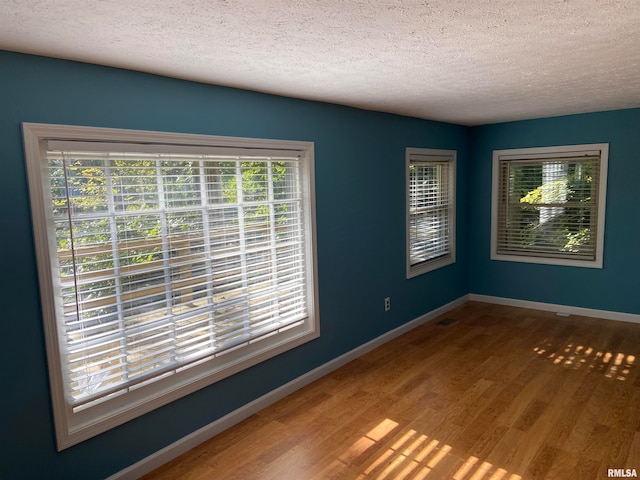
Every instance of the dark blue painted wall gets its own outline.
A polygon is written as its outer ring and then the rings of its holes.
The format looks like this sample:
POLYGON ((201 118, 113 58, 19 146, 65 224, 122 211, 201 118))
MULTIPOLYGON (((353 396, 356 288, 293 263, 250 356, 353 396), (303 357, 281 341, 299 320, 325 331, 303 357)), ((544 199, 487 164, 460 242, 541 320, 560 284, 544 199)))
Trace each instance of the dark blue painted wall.
POLYGON ((0 479, 101 479, 118 471, 279 386, 381 334, 469 292, 468 283, 467 230, 468 152, 469 130, 464 127, 194 83, 116 69, 0 51, 0 142, 1 148, 0 203, 3 207, 0 264, 3 276, 0 290, 4 343, 0 350, 2 394, 0 398, 0 479), (310 141, 315 142, 317 221, 321 338, 250 369, 60 453, 56 451, 49 393, 20 123, 35 122, 310 141), (457 264, 410 280, 405 280, 405 180, 404 149, 408 146, 458 150, 457 264), (383 313, 383 297, 391 296, 392 312, 383 313))
POLYGON ((470 265, 470 289, 472 293, 630 313, 640 314, 640 135, 640 109, 623 110, 481 126, 471 129, 472 160, 468 198, 469 230, 473 234, 469 243, 470 265), (493 149, 501 149, 578 144, 610 143, 604 249, 604 269, 596 269, 541 265, 490 260, 491 176, 493 149))

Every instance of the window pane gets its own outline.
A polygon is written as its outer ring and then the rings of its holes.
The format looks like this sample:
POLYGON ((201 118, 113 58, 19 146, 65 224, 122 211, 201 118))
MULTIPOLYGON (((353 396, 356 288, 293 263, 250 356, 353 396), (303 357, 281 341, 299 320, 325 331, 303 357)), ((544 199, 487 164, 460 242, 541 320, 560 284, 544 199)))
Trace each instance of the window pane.
POLYGON ((135 385, 138 380, 162 376, 180 367, 182 362, 197 359, 275 331, 306 316, 300 179, 297 162, 243 157, 220 159, 208 155, 191 156, 181 155, 53 151, 49 153, 49 171, 56 230, 57 249, 65 313, 67 362, 74 365, 67 388, 72 398, 79 402, 135 385))
POLYGON ((575 256, 591 259, 595 258, 595 244, 593 236, 596 226, 597 199, 593 193, 595 189, 597 162, 593 160, 571 160, 555 159, 550 161, 503 162, 500 170, 503 177, 502 183, 504 192, 501 196, 505 202, 500 209, 502 230, 498 237, 499 251, 517 253, 558 255, 570 257, 575 256))
POLYGON ((416 163, 411 164, 409 168, 409 186, 410 190, 409 199, 409 252, 411 265, 422 263, 449 253, 449 186, 449 164, 445 162, 416 163))

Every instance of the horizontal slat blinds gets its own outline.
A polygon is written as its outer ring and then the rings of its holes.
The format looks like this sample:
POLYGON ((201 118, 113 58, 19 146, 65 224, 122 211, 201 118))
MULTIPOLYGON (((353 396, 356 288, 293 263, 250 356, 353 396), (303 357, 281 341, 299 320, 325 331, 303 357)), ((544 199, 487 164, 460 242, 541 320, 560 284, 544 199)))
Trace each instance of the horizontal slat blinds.
POLYGON ((579 156, 570 155, 536 158, 524 158, 510 157, 500 158, 498 164, 499 171, 497 249, 498 254, 520 255, 594 260, 596 255, 596 237, 599 205, 598 192, 600 169, 600 157, 597 151, 579 156))
POLYGON ((453 205, 453 187, 451 179, 452 158, 447 156, 411 154, 409 160, 409 216, 408 220, 409 238, 409 262, 411 267, 420 265, 450 256, 451 252, 452 211, 453 205))
POLYGON ((307 317, 303 196, 300 159, 295 151, 219 150, 161 146, 125 147, 121 144, 64 141, 49 142, 46 154, 55 234, 57 269, 55 274, 62 299, 58 321, 68 403, 76 407, 167 375, 199 362, 297 326, 307 317))
POLYGON ((137 153, 146 153, 155 154, 160 151, 164 154, 191 155, 211 155, 222 158, 243 156, 252 157, 267 157, 298 158, 299 151, 294 149, 287 150, 270 148, 232 147, 201 145, 139 143, 67 140, 47 140, 47 149, 51 151, 99 152, 113 153, 124 153, 128 154, 137 153))

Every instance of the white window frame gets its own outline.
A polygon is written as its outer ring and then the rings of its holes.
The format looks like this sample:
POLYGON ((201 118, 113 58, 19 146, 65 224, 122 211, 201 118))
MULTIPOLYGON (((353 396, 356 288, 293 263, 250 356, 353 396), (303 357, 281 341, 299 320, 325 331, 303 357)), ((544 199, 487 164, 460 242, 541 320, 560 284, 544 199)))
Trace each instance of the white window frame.
POLYGON ((406 174, 406 278, 412 278, 454 263, 456 259, 456 165, 457 151, 453 150, 408 147, 405 152, 406 174), (411 240, 412 236, 411 229, 411 197, 410 170, 412 159, 416 161, 448 163, 448 171, 447 186, 448 186, 446 211, 448 226, 446 249, 445 253, 416 264, 411 264, 411 240))
POLYGON ((88 127, 24 123, 23 133, 35 242, 50 381, 58 450, 62 450, 252 366, 319 337, 320 333, 319 322, 315 223, 314 146, 312 142, 254 139, 88 127), (161 145, 170 149, 227 148, 237 149, 295 151, 301 158, 302 195, 303 201, 302 214, 304 235, 305 279, 308 316, 300 325, 262 340, 203 361, 183 370, 132 390, 126 393, 79 410, 72 407, 66 397, 64 385, 64 372, 57 325, 57 314, 61 303, 53 273, 55 269, 56 247, 51 235, 52 213, 45 154, 46 143, 52 141, 67 141, 114 142, 161 145))
POLYGON ((606 194, 609 144, 604 142, 599 144, 588 144, 497 150, 493 151, 491 231, 491 249, 490 256, 491 260, 518 262, 603 269, 604 234, 605 230, 606 194), (542 254, 531 255, 521 254, 507 254, 498 252, 498 226, 500 183, 500 161, 544 160, 567 157, 568 155, 575 156, 600 155, 600 166, 599 179, 597 187, 598 194, 597 207, 597 224, 596 231, 591 233, 595 236, 596 243, 594 260, 590 260, 562 257, 556 254, 549 256, 542 254))

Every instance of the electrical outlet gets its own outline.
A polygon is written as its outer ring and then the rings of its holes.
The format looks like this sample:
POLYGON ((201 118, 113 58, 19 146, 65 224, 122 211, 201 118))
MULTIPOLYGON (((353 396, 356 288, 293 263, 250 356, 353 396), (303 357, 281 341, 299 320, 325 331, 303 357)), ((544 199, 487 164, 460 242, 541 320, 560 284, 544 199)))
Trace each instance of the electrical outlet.
POLYGON ((386 297, 384 300, 384 304, 385 312, 388 312, 390 309, 390 297, 386 297))

